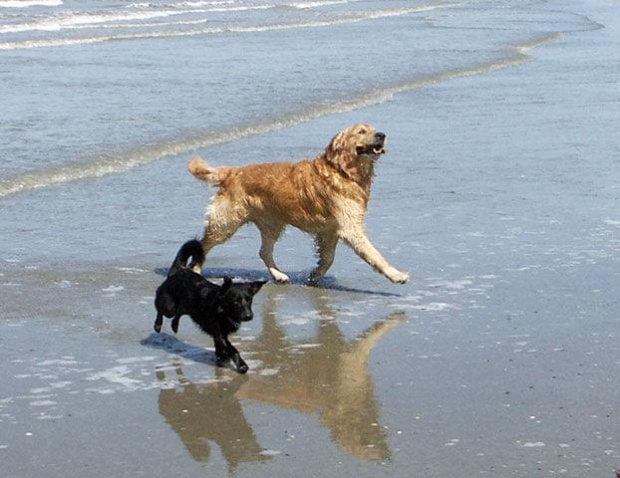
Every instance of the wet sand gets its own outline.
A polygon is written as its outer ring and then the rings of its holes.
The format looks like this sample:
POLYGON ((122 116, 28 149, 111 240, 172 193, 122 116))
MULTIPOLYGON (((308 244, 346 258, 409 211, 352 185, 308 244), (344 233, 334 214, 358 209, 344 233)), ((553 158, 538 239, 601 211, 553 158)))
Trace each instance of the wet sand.
MULTIPOLYGON (((0 269, 3 310, 0 333, 3 356, 0 403, 0 466, 4 477, 201 476, 518 476, 611 477, 620 464, 617 373, 620 360, 618 301, 620 234, 618 174, 620 106, 618 102, 619 16, 612 2, 570 3, 570 10, 590 17, 584 32, 561 35, 556 41, 525 52, 530 60, 504 69, 445 81, 398 94, 390 102, 210 148, 200 152, 217 164, 248 156, 267 143, 284 160, 315 154, 327 135, 362 118, 388 133, 390 152, 379 165, 368 218, 370 238, 395 266, 413 274, 409 285, 393 286, 342 246, 322 288, 302 285, 314 261, 310 239, 290 230, 277 246, 276 257, 295 280, 291 285, 268 284, 255 299, 255 319, 234 337, 251 369, 247 377, 214 366, 212 342, 184 318, 176 338, 167 326, 162 334, 152 333, 153 294, 180 243, 198 229, 209 194, 180 167, 171 175, 173 160, 154 163, 123 175, 64 186, 62 198, 47 209, 31 210, 37 191, 3 200, 3 212, 17 218, 36 217, 9 232, 19 244, 0 269), (80 207, 80 198, 113 183, 120 194, 102 198, 98 213, 117 226, 101 230, 95 243, 84 245, 72 240, 71 229, 98 225, 71 223, 72 209, 80 207), (152 202, 152 216, 133 216, 131 201, 152 202), (139 245, 152 229, 169 229, 168 239, 139 245), (135 184, 157 184, 141 188, 140 198, 134 197, 135 184)), ((231 242, 213 251, 205 271, 208 276, 268 277, 256 253, 259 244, 256 232, 249 227, 231 242)))

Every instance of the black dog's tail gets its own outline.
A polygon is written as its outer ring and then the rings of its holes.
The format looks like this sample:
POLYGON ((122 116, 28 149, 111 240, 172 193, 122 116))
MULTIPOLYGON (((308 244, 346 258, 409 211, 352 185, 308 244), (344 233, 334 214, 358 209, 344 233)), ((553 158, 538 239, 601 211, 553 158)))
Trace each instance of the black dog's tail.
POLYGON ((196 240, 190 240, 182 246, 177 254, 169 271, 168 276, 169 277, 181 269, 186 268, 188 260, 191 258, 193 262, 202 263, 204 262, 204 252, 200 241, 196 240))

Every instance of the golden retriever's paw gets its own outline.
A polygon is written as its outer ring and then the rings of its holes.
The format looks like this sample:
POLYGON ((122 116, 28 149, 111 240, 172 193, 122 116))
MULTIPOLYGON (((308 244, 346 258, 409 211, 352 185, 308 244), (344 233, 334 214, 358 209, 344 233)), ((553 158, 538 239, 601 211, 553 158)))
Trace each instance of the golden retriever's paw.
POLYGON ((408 282, 410 278, 409 274, 398 271, 396 271, 388 276, 390 277, 389 278, 393 283, 404 284, 408 282))
POLYGON ((269 269, 269 270, 273 278, 277 283, 281 283, 281 284, 290 282, 290 280, 288 276, 282 272, 276 269, 272 268, 269 269))
POLYGON ((310 276, 307 280, 307 285, 315 287, 316 285, 317 287, 319 283, 321 279, 321 278, 310 276))
POLYGON ((316 270, 313 270, 307 280, 308 285, 313 286, 317 286, 324 276, 324 273, 321 272, 316 270))

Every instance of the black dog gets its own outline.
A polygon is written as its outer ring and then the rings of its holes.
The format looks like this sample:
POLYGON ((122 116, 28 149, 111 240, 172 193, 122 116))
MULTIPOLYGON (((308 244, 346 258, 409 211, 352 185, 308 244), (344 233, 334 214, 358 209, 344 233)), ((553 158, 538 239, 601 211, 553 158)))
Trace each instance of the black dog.
POLYGON ((180 317, 188 314, 200 328, 214 339, 216 357, 218 365, 222 365, 228 360, 232 359, 238 372, 246 374, 248 367, 237 350, 228 339, 228 335, 238 330, 242 322, 253 320, 252 305, 253 297, 267 281, 260 281, 245 283, 233 283, 231 279, 226 277, 222 286, 211 283, 187 267, 187 263, 190 258, 195 262, 201 263, 204 258, 204 252, 199 241, 193 240, 185 243, 179 251, 171 267, 167 278, 157 290, 155 301, 157 312, 154 328, 156 332, 160 332, 164 316, 172 319, 172 330, 177 334, 180 317))

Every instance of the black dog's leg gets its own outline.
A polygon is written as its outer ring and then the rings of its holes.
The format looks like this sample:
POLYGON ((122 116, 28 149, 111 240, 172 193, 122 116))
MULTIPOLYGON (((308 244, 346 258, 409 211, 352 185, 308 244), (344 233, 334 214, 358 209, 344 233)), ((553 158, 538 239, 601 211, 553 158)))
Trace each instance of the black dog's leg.
POLYGON ((158 311, 157 316, 154 325, 154 329, 158 334, 159 332, 160 334, 163 321, 163 315, 159 312, 158 311))
POLYGON ((221 336, 214 337, 215 352, 216 356, 216 361, 218 366, 223 366, 230 358, 227 351, 227 345, 225 339, 221 336))
POLYGON ((246 363, 241 357, 238 351, 226 337, 225 342, 226 340, 227 350, 228 354, 234 363, 238 372, 242 374, 247 373, 249 367, 246 363))
POLYGON ((175 334, 177 334, 178 330, 179 323, 181 316, 182 315, 177 315, 173 318, 171 326, 175 334))

